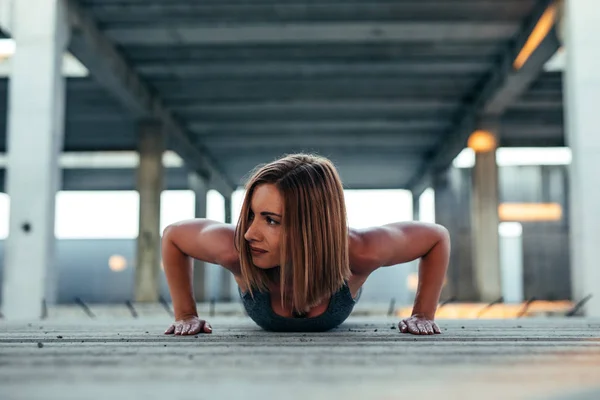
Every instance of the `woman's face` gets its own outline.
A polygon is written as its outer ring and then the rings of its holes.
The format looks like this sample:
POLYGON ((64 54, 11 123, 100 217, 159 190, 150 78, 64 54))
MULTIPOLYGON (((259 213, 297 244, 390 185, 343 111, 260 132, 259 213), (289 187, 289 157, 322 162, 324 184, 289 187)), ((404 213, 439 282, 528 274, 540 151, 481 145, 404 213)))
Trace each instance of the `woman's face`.
POLYGON ((268 269, 278 266, 280 262, 280 247, 283 212, 283 199, 278 189, 273 184, 262 184, 255 187, 251 201, 249 220, 249 226, 244 236, 250 245, 253 264, 262 269, 268 269))

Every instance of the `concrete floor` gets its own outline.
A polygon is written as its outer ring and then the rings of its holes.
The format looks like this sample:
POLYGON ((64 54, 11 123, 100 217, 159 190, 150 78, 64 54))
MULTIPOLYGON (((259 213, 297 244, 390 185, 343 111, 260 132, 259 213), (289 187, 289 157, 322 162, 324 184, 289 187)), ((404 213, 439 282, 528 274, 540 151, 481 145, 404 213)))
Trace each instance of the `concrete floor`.
POLYGON ((406 398, 431 399, 600 399, 600 320, 572 319, 546 319, 439 321, 443 335, 417 337, 398 333, 396 328, 397 318, 375 317, 353 317, 334 332, 315 334, 280 334, 263 332, 247 318, 217 316, 209 319, 215 332, 211 335, 176 337, 162 335, 170 321, 167 316, 94 318, 73 317, 20 323, 0 320, 0 400, 32 399, 228 399, 399 399, 406 398))

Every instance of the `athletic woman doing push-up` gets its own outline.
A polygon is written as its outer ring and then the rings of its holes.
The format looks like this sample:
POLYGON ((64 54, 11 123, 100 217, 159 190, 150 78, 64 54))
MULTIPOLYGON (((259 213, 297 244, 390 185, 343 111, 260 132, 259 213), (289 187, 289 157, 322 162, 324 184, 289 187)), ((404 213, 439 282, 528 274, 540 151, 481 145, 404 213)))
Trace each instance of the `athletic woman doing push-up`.
POLYGON ((439 225, 414 222, 400 222, 367 229, 351 229, 347 225, 343 186, 334 165, 326 158, 304 154, 287 156, 258 168, 248 182, 239 220, 236 226, 203 219, 188 220, 173 224, 165 229, 162 241, 162 258, 175 312, 175 322, 166 330, 165 334, 188 335, 212 332, 212 326, 198 315, 193 292, 192 258, 220 265, 232 273, 238 285, 242 302, 250 318, 266 331, 327 331, 340 325, 350 314, 369 275, 379 268, 400 264, 420 259, 418 287, 411 317, 399 321, 400 332, 422 335, 440 333, 434 318, 449 260, 450 242, 447 230, 439 225))

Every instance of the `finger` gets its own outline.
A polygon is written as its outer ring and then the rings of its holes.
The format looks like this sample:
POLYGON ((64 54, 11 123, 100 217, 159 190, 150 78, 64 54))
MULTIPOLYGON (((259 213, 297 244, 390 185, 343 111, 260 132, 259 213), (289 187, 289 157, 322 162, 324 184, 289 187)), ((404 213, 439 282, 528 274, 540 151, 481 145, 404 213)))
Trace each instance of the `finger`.
POLYGON ((427 330, 423 323, 421 322, 422 323, 418 323, 417 326, 419 330, 419 334, 427 335, 427 330))
POLYGON ((437 334, 441 334, 441 330, 440 329, 437 325, 438 324, 434 323, 432 325, 434 332, 435 333, 437 334))
POLYGON ((186 323, 185 325, 184 323, 181 331, 181 335, 187 335, 189 330, 190 330, 190 324, 186 323))
POLYGON ((415 322, 411 321, 407 321, 409 322, 407 323, 409 332, 416 335, 420 334, 420 331, 415 322))
POLYGON ((408 332, 408 328, 405 322, 403 321, 402 320, 399 324, 399 329, 401 333, 406 333, 408 332))
POLYGON ((211 325, 207 322, 206 321, 203 327, 203 332, 208 334, 212 333, 212 329, 211 325))
POLYGON ((176 326, 175 331, 175 335, 180 335, 182 330, 182 326, 183 327, 181 323, 178 323, 176 326))
POLYGON ((173 334, 175 330, 175 326, 173 325, 171 325, 165 332, 165 334, 173 334))
POLYGON ((427 321, 429 322, 426 322, 425 326, 427 330, 427 334, 431 335, 434 334, 433 328, 431 322, 427 321))
POLYGON ((190 329, 188 330, 188 334, 190 335, 194 335, 200 332, 201 332, 202 328, 201 322, 197 321, 195 321, 190 325, 190 329))

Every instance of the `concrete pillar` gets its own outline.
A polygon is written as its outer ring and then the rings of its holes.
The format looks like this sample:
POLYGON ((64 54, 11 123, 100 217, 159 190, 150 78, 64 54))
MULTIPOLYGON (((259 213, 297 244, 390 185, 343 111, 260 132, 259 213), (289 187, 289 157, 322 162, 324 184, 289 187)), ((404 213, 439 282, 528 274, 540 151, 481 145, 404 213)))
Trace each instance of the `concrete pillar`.
POLYGON ((576 302, 591 294, 593 297, 585 304, 584 311, 587 316, 600 317, 600 269, 597 264, 597 251, 600 240, 600 214, 597 209, 600 202, 600 184, 597 176, 600 157, 600 114, 597 109, 600 102, 600 14, 597 0, 565 1, 564 28, 564 36, 566 52, 566 69, 564 74, 565 116, 566 140, 572 151, 572 161, 569 172, 570 184, 571 269, 572 273, 573 298, 576 302))
POLYGON ((432 182, 434 194, 435 222, 447 228, 450 234, 452 251, 451 252, 446 284, 443 289, 441 299, 447 299, 453 298, 458 301, 473 301, 478 298, 475 290, 471 243, 471 214, 470 210, 471 196, 471 189, 470 170, 450 168, 448 170, 439 172, 434 175, 432 182))
POLYGON ((138 126, 138 140, 139 162, 137 173, 137 189, 139 193, 139 234, 137 240, 137 250, 135 280, 135 302, 158 302, 159 292, 160 262, 160 203, 163 186, 163 171, 162 156, 165 150, 165 136, 163 127, 155 121, 141 121, 138 126))
POLYGON ((43 300, 52 304, 56 299, 57 277, 54 252, 55 238, 55 196, 61 185, 58 158, 63 145, 65 102, 65 83, 62 74, 62 58, 69 39, 66 2, 59 0, 13 1, 13 28, 12 33, 17 45, 9 84, 7 125, 8 145, 7 193, 11 196, 9 231, 9 236, 6 242, 3 297, 3 313, 7 319, 33 319, 41 316, 43 300))
MULTIPOLYGON (((498 226, 499 226, 498 205, 498 169, 496 161, 496 148, 495 143, 492 148, 484 150, 476 150, 475 163, 472 172, 472 237, 473 263, 476 287, 481 301, 490 302, 498 299, 502 294, 500 270, 499 239, 498 226)), ((497 130, 491 125, 485 125, 485 131, 495 137, 497 130)))
MULTIPOLYGON (((194 191, 195 195, 195 218, 206 218, 207 214, 207 199, 208 185, 205 179, 196 173, 190 173, 188 180, 190 189, 194 191)), ((194 277, 193 284, 195 297, 197 302, 202 302, 206 301, 206 266, 204 261, 198 260, 194 260, 193 279, 194 277)))
MULTIPOLYGON (((221 267, 221 276, 220 283, 221 281, 220 293, 221 301, 232 301, 231 293, 232 281, 233 278, 231 272, 221 267)), ((225 218, 225 223, 230 224, 232 223, 232 201, 231 196, 224 196, 225 218)))
POLYGON ((412 192, 412 196, 413 214, 413 220, 416 221, 420 221, 420 194, 415 192, 412 192))

